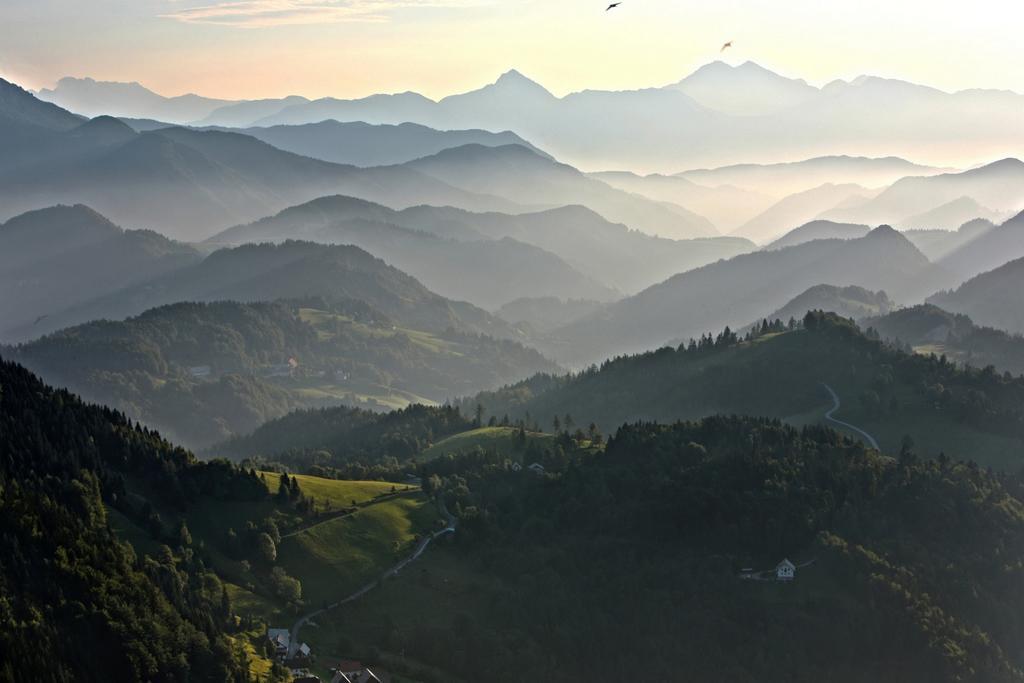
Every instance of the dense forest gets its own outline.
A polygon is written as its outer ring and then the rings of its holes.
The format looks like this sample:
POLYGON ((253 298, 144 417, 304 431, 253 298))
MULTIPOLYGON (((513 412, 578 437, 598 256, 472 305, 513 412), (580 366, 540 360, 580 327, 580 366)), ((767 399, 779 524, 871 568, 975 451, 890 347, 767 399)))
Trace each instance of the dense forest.
POLYGON ((468 680, 511 681, 669 680, 760 681, 769 671, 786 681, 1024 681, 1019 643, 1024 634, 1024 513, 1022 481, 948 459, 921 460, 909 445, 895 458, 885 457, 822 427, 797 429, 769 419, 715 417, 692 423, 626 425, 611 438, 604 453, 577 454, 563 475, 527 476, 499 458, 477 453, 425 463, 421 471, 461 519, 452 555, 479 577, 465 596, 426 574, 409 589, 395 587, 391 605, 412 599, 416 606, 401 614, 356 613, 360 627, 346 632, 468 680), (785 557, 798 566, 793 582, 740 579, 744 567, 770 571, 785 557))
POLYGON ((556 367, 536 352, 517 343, 452 329, 434 334, 403 328, 369 305, 359 300, 313 298, 269 303, 181 303, 157 308, 125 321, 98 321, 63 330, 12 349, 9 355, 55 384, 64 385, 92 400, 102 402, 157 427, 179 441, 193 447, 205 446, 234 434, 245 433, 291 409, 343 403, 381 410, 416 401, 437 401, 494 386, 523 375, 556 367))
POLYGON ((475 423, 454 408, 413 405, 402 410, 385 413, 377 413, 356 408, 342 407, 296 411, 260 427, 251 434, 232 438, 209 449, 210 454, 238 460, 259 458, 279 461, 296 471, 321 475, 324 467, 337 468, 352 463, 367 465, 379 464, 385 461, 403 463, 412 460, 426 448, 444 437, 471 429, 475 423))
POLYGON ((842 399, 841 417, 873 433, 885 451, 898 451, 906 436, 915 441, 921 453, 932 457, 944 453, 1015 471, 1024 464, 1019 455, 1024 437, 1024 380, 993 369, 964 367, 943 356, 914 354, 859 330, 852 322, 831 314, 812 312, 802 321, 764 323, 742 338, 729 330, 643 354, 619 357, 575 374, 563 376, 541 375, 494 392, 486 392, 458 403, 466 413, 480 403, 488 416, 503 415, 547 425, 552 416, 570 413, 578 423, 594 422, 607 433, 624 423, 642 420, 669 422, 718 414, 759 415, 780 418, 797 425, 820 422, 832 402, 822 383, 830 385, 842 399))
POLYGON ((222 463, 199 463, 189 454, 110 409, 86 405, 67 392, 49 389, 20 365, 0 361, 0 652, 0 680, 107 681, 248 681, 247 655, 229 635, 236 622, 226 588, 183 539, 142 558, 110 530, 107 506, 128 510, 124 481, 130 480, 155 492, 157 503, 177 510, 199 497, 238 500, 266 496, 266 487, 251 474, 222 463))

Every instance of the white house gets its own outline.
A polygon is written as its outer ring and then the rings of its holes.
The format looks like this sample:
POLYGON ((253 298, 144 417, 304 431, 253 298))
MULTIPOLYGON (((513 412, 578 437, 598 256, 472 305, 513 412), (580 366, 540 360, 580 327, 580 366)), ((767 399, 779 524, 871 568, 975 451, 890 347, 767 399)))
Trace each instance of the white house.
POLYGON ((288 652, 290 644, 290 632, 288 629, 272 628, 268 628, 267 637, 273 645, 276 653, 280 656, 286 656, 288 652))
POLYGON ((790 581, 794 580, 796 567, 792 562, 787 559, 783 559, 777 566, 775 571, 777 581, 790 581))
POLYGON ((527 468, 532 472, 537 475, 541 475, 545 474, 545 470, 544 466, 539 463, 534 462, 527 468))

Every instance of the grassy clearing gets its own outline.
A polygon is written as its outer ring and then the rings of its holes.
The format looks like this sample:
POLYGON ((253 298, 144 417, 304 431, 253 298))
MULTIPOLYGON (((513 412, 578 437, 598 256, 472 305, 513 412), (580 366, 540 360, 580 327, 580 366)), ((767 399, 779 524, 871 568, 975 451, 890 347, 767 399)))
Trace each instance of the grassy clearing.
MULTIPOLYGON (((488 452, 495 451, 510 458, 518 460, 523 450, 518 439, 518 430, 511 427, 483 427, 454 435, 443 440, 424 450, 420 457, 423 462, 448 454, 460 454, 468 452, 478 447, 488 452)), ((527 439, 540 442, 543 447, 549 445, 556 439, 553 435, 537 432, 527 432, 527 439)))
MULTIPOLYGON (((487 596, 492 594, 497 582, 486 573, 475 571, 465 560, 449 549, 447 541, 441 540, 432 545, 416 563, 363 598, 317 619, 318 627, 304 630, 303 637, 318 654, 318 663, 324 674, 329 666, 341 659, 352 658, 379 664, 394 674, 396 681, 429 680, 458 680, 430 666, 402 654, 402 642, 413 631, 423 628, 454 632, 456 618, 462 613, 483 619, 487 609, 487 596)), ((459 640, 453 635, 453 643, 459 640)))
POLYGON ((226 581, 224 583, 236 614, 240 616, 252 616, 263 620, 269 623, 274 623, 284 617, 283 605, 276 601, 255 593, 239 585, 226 581))
MULTIPOLYGON (((362 504, 381 496, 391 494, 393 487, 401 490, 409 487, 384 482, 366 481, 349 481, 335 480, 306 475, 292 475, 298 480, 300 489, 306 496, 312 496, 320 506, 328 500, 333 508, 342 508, 354 504, 362 504)), ((262 472, 272 493, 277 491, 281 475, 274 472, 262 472)))
POLYGON ((435 506, 419 493, 394 498, 366 507, 353 514, 316 525, 296 535, 283 539, 278 549, 278 563, 302 582, 304 599, 308 605, 316 607, 344 597, 377 577, 408 554, 416 538, 432 530, 440 515, 435 506))

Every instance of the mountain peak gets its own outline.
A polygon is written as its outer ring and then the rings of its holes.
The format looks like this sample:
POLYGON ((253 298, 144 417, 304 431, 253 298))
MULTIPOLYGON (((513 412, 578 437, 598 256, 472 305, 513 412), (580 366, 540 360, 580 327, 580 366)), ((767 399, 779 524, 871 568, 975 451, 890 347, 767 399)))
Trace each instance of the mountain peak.
POLYGON ((870 231, 866 237, 876 239, 897 237, 901 237, 900 233, 890 225, 884 224, 870 231))
POLYGON ((496 87, 504 89, 515 88, 519 90, 541 92, 547 95, 548 91, 538 83, 527 77, 515 69, 510 69, 502 74, 491 87, 496 87))

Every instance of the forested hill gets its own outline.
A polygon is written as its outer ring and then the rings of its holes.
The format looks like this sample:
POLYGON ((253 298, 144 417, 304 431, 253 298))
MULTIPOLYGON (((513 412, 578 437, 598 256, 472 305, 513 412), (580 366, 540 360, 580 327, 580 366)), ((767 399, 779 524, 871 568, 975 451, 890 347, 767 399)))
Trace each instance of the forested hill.
POLYGON ((464 332, 481 333, 503 338, 521 339, 521 335, 505 322, 468 303, 449 300, 427 289, 419 281, 359 248, 345 245, 324 245, 307 242, 289 241, 280 244, 252 244, 216 251, 200 263, 90 301, 49 317, 32 326, 31 333, 17 338, 31 338, 69 326, 99 319, 122 319, 158 306, 185 301, 267 301, 319 296, 330 300, 360 300, 401 324, 433 332, 442 332, 450 328, 464 332))
POLYGON ((460 404, 468 415, 479 402, 487 415, 526 418, 529 424, 550 425, 554 416, 571 415, 580 426, 593 421, 606 433, 625 423, 643 419, 667 422, 721 413, 777 417, 795 424, 819 423, 833 403, 822 383, 827 383, 841 396, 841 408, 835 416, 871 432, 886 452, 897 452, 907 435, 916 442, 921 453, 934 457, 941 452, 1012 470, 1020 469, 1024 421, 1024 379, 1001 375, 991 370, 965 369, 940 357, 913 355, 866 336, 851 322, 830 314, 812 313, 796 330, 778 326, 745 341, 728 332, 680 346, 612 360, 573 376, 538 376, 496 392, 484 393, 460 404))
POLYGON ((1009 372, 1015 375, 1024 374, 1024 336, 1018 333, 1011 333, 998 329, 976 325, 968 315, 951 313, 931 304, 924 304, 895 311, 883 316, 864 319, 860 323, 866 328, 871 327, 883 338, 908 344, 920 353, 933 353, 946 356, 951 360, 978 368, 994 366, 997 372, 1009 372))
POLYGON ((1005 682, 1022 680, 1024 621, 1024 510, 1019 479, 990 474, 972 464, 920 460, 909 448, 897 458, 884 457, 825 428, 796 429, 767 419, 714 417, 695 423, 625 425, 610 440, 604 453, 579 458, 562 476, 522 476, 500 460, 473 454, 430 462, 423 469, 461 515, 458 556, 476 572, 472 601, 459 597, 455 588, 434 589, 427 580, 415 586, 416 609, 429 612, 455 603, 466 612, 453 618, 453 634, 463 632, 472 645, 464 654, 432 646, 446 633, 424 628, 392 635, 394 644, 410 657, 455 671, 466 680, 567 682, 628 680, 753 681, 766 680, 904 683, 942 681, 1005 682), (794 582, 765 580, 784 557, 797 565, 794 582), (759 581, 739 578, 745 567, 766 570, 759 581))
POLYGON ((0 681, 247 681, 247 659, 224 633, 233 616, 220 580, 189 555, 176 556, 167 548, 156 558, 140 559, 110 531, 104 504, 117 502, 126 476, 145 484, 176 506, 215 487, 223 495, 263 492, 263 484, 237 469, 197 464, 190 455, 108 409, 86 405, 67 392, 51 390, 19 365, 0 360, 0 622, 0 681))
POLYGON ((11 350, 10 355, 52 383, 69 387, 90 399, 118 408, 192 447, 202 447, 236 434, 246 433, 294 408, 347 404, 382 410, 419 402, 437 402, 558 368, 538 353, 515 342, 449 330, 433 333, 406 327, 361 300, 310 298, 268 303, 181 303, 160 307, 124 321, 98 321, 62 330, 11 350))

